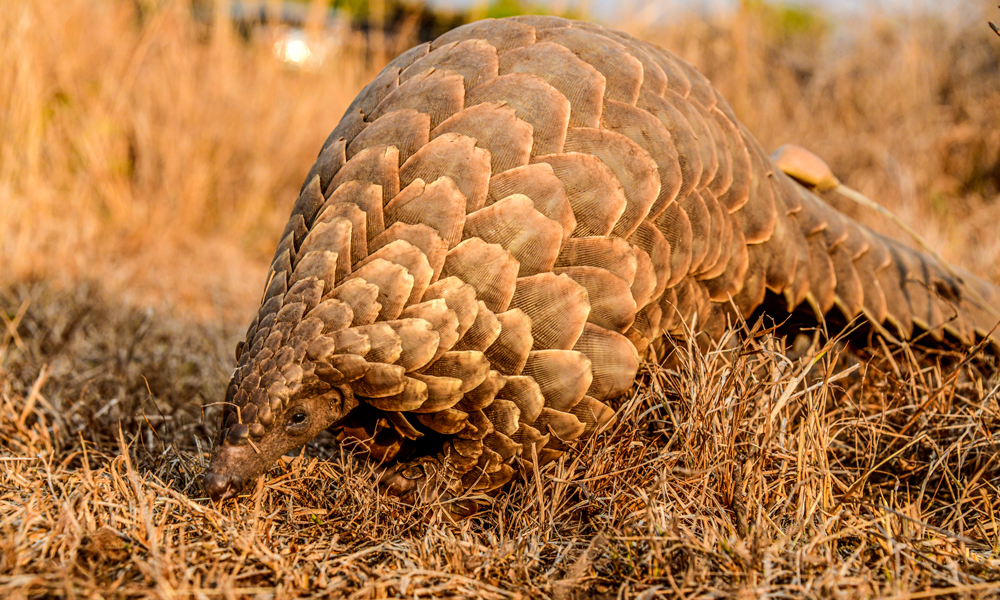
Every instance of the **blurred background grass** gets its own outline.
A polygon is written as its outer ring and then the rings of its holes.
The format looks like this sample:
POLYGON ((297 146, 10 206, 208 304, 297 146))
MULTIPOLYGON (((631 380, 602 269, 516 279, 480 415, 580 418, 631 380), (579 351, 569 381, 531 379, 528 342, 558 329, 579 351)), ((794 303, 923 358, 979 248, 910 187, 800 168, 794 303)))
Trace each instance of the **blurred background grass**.
MULTIPOLYGON (((500 1, 475 3, 465 10, 432 10, 422 5, 388 0, 239 3, 139 0, 6 0, 0 4, 0 211, 0 288, 29 279, 71 288, 83 280, 99 280, 104 291, 128 304, 173 311, 184 319, 245 320, 257 302, 265 266, 303 178, 322 143, 356 92, 396 53, 470 19, 526 12, 550 12, 585 18, 596 8, 590 3, 500 1), (257 21, 262 9, 270 17, 267 26, 257 21)), ((885 10, 834 14, 817 7, 784 6, 764 0, 743 0, 729 10, 701 16, 676 4, 633 2, 612 24, 671 49, 706 73, 768 150, 788 141, 807 146, 828 160, 842 179, 891 208, 913 225, 947 258, 996 281, 1000 276, 1000 201, 1000 41, 986 25, 988 4, 956 11, 885 10)), ((874 219, 846 205, 844 209, 871 223, 874 219)))

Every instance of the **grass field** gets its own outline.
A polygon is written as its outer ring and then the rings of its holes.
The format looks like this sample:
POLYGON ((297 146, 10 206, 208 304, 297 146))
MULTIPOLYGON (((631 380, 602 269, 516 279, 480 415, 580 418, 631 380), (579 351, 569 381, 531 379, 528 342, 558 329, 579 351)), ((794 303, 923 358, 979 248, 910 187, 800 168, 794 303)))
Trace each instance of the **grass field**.
MULTIPOLYGON (((275 59, 268 44, 243 42, 227 27, 194 22, 184 1, 138 15, 134 1, 15 0, 0 4, 0 594, 6 597, 552 597, 992 597, 1000 591, 1000 386, 995 359, 980 352, 887 346, 851 350, 820 338, 788 340, 755 330, 723 353, 680 347, 674 367, 649 366, 622 403, 617 427, 497 497, 470 521, 446 524, 428 507, 413 508, 376 493, 374 468, 326 438, 273 470, 249 496, 213 507, 199 487, 219 407, 233 364, 233 351, 258 303, 266 266, 305 172, 355 93, 396 53, 416 41, 405 32, 369 44, 357 34, 316 70, 291 70, 275 59)), ((634 17, 621 25, 678 53, 707 73, 766 148, 796 142, 825 157, 844 181, 881 202, 915 227, 946 259, 1000 283, 1000 40, 985 23, 989 15, 868 14, 851 22, 747 1, 739 11, 707 21, 687 16, 651 30, 634 17)), ((898 238, 894 227, 831 197, 846 212, 898 238)))

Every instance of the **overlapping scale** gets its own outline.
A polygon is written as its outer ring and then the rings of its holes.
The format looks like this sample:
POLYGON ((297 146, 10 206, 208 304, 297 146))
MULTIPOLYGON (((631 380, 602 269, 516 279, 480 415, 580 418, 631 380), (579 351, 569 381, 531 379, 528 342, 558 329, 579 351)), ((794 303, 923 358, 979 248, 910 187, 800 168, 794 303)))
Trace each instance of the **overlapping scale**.
POLYGON ((514 168, 528 164, 533 143, 533 126, 517 118, 515 110, 504 102, 485 102, 465 109, 453 115, 443 122, 430 133, 431 139, 447 134, 459 134, 475 140, 476 146, 488 151, 490 159, 489 175, 495 175, 514 168))
POLYGON ((428 143, 430 132, 430 116, 411 108, 405 108, 387 113, 368 125, 355 136, 347 147, 346 154, 348 159, 368 148, 387 145, 395 147, 398 151, 399 161, 404 162, 415 152, 428 143))
POLYGON ((490 152, 477 146, 475 138, 457 133, 446 133, 437 136, 414 153, 400 168, 400 184, 404 187, 417 179, 428 182, 434 182, 442 178, 448 178, 454 183, 466 200, 466 214, 482 208, 485 204, 491 171, 490 152))
POLYGON ((530 124, 533 128, 533 142, 531 155, 540 155, 561 152, 565 141, 566 129, 569 122, 571 105, 565 96, 542 78, 531 74, 521 73, 511 73, 483 83, 469 91, 466 100, 466 107, 489 102, 502 102, 514 108, 517 118, 530 124))
POLYGON ((564 242, 576 229, 577 222, 562 182, 555 174, 551 165, 544 163, 534 163, 509 170, 492 176, 488 193, 488 205, 512 196, 522 195, 531 200, 534 209, 546 217, 560 224, 562 228, 562 238, 564 242))
POLYGON ((475 38, 443 44, 435 44, 433 49, 427 54, 417 59, 400 73, 399 79, 402 86, 411 78, 430 69, 451 71, 461 75, 465 90, 471 89, 484 81, 497 77, 497 49, 487 41, 475 38))
POLYGON ((452 247, 460 241, 465 220, 466 198, 450 177, 441 177, 428 184, 421 179, 416 179, 385 205, 384 210, 386 226, 399 222, 413 225, 424 224, 435 230, 448 246, 452 247))
POLYGON ((379 145, 365 149, 356 154, 337 171, 324 193, 328 197, 343 184, 353 181, 367 182, 381 187, 383 204, 398 194, 400 188, 399 179, 399 150, 394 146, 379 145))
POLYGON ((366 120, 373 121, 390 112, 410 108, 430 115, 430 128, 435 127, 450 116, 463 108, 465 97, 464 79, 461 74, 450 70, 429 68, 401 83, 384 97, 382 101, 367 116, 366 120))
POLYGON ((544 41, 527 46, 523 46, 501 55, 499 65, 500 73, 504 75, 518 73, 534 75, 544 80, 560 92, 570 103, 569 126, 596 128, 599 123, 605 87, 605 78, 596 68, 580 59, 569 49, 554 43, 544 41))
POLYGON ((531 320, 531 333, 535 349, 570 349, 579 336, 590 314, 590 305, 586 288, 577 283, 570 276, 551 273, 542 273, 532 276, 519 278, 511 304, 512 308, 520 309, 531 320))
POLYGON ((559 224, 538 211, 529 197, 516 193, 467 216, 462 237, 467 240, 474 238, 496 245, 510 253, 518 265, 518 275, 523 277, 550 271, 558 255, 559 248, 552 240, 562 238, 559 224))

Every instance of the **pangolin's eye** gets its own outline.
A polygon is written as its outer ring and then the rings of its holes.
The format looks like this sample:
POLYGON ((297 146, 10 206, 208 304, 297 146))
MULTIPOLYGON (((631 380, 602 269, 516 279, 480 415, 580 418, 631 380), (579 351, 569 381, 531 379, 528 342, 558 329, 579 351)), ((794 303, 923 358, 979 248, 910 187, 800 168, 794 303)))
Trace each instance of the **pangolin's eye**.
POLYGON ((299 409, 295 409, 289 415, 287 423, 287 429, 294 431, 299 431, 304 429, 307 425, 309 420, 309 416, 307 412, 299 409))

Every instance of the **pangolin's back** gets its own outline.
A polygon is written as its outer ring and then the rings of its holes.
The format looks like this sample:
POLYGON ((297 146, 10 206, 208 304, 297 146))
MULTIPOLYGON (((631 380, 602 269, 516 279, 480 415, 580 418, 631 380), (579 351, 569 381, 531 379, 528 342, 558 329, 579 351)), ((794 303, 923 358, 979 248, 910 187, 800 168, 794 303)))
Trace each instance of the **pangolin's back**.
POLYGON ((836 310, 849 320, 861 314, 882 334, 908 339, 920 329, 971 344, 997 324, 998 288, 967 275, 961 283, 931 259, 867 230, 779 172, 715 89, 694 68, 661 48, 597 26, 545 16, 474 22, 397 57, 358 95, 328 140, 307 178, 275 255, 262 308, 247 336, 230 392, 242 413, 227 412, 223 443, 239 444, 262 435, 293 389, 348 383, 360 403, 340 428, 383 459, 426 457, 393 471, 388 480, 399 492, 425 476, 430 463, 466 489, 493 490, 511 479, 517 459, 546 461, 614 418, 608 403, 628 389, 651 342, 662 334, 685 336, 691 328, 713 335, 723 329, 734 306, 745 316, 761 306, 769 290, 789 311, 806 303, 819 317, 836 310))

